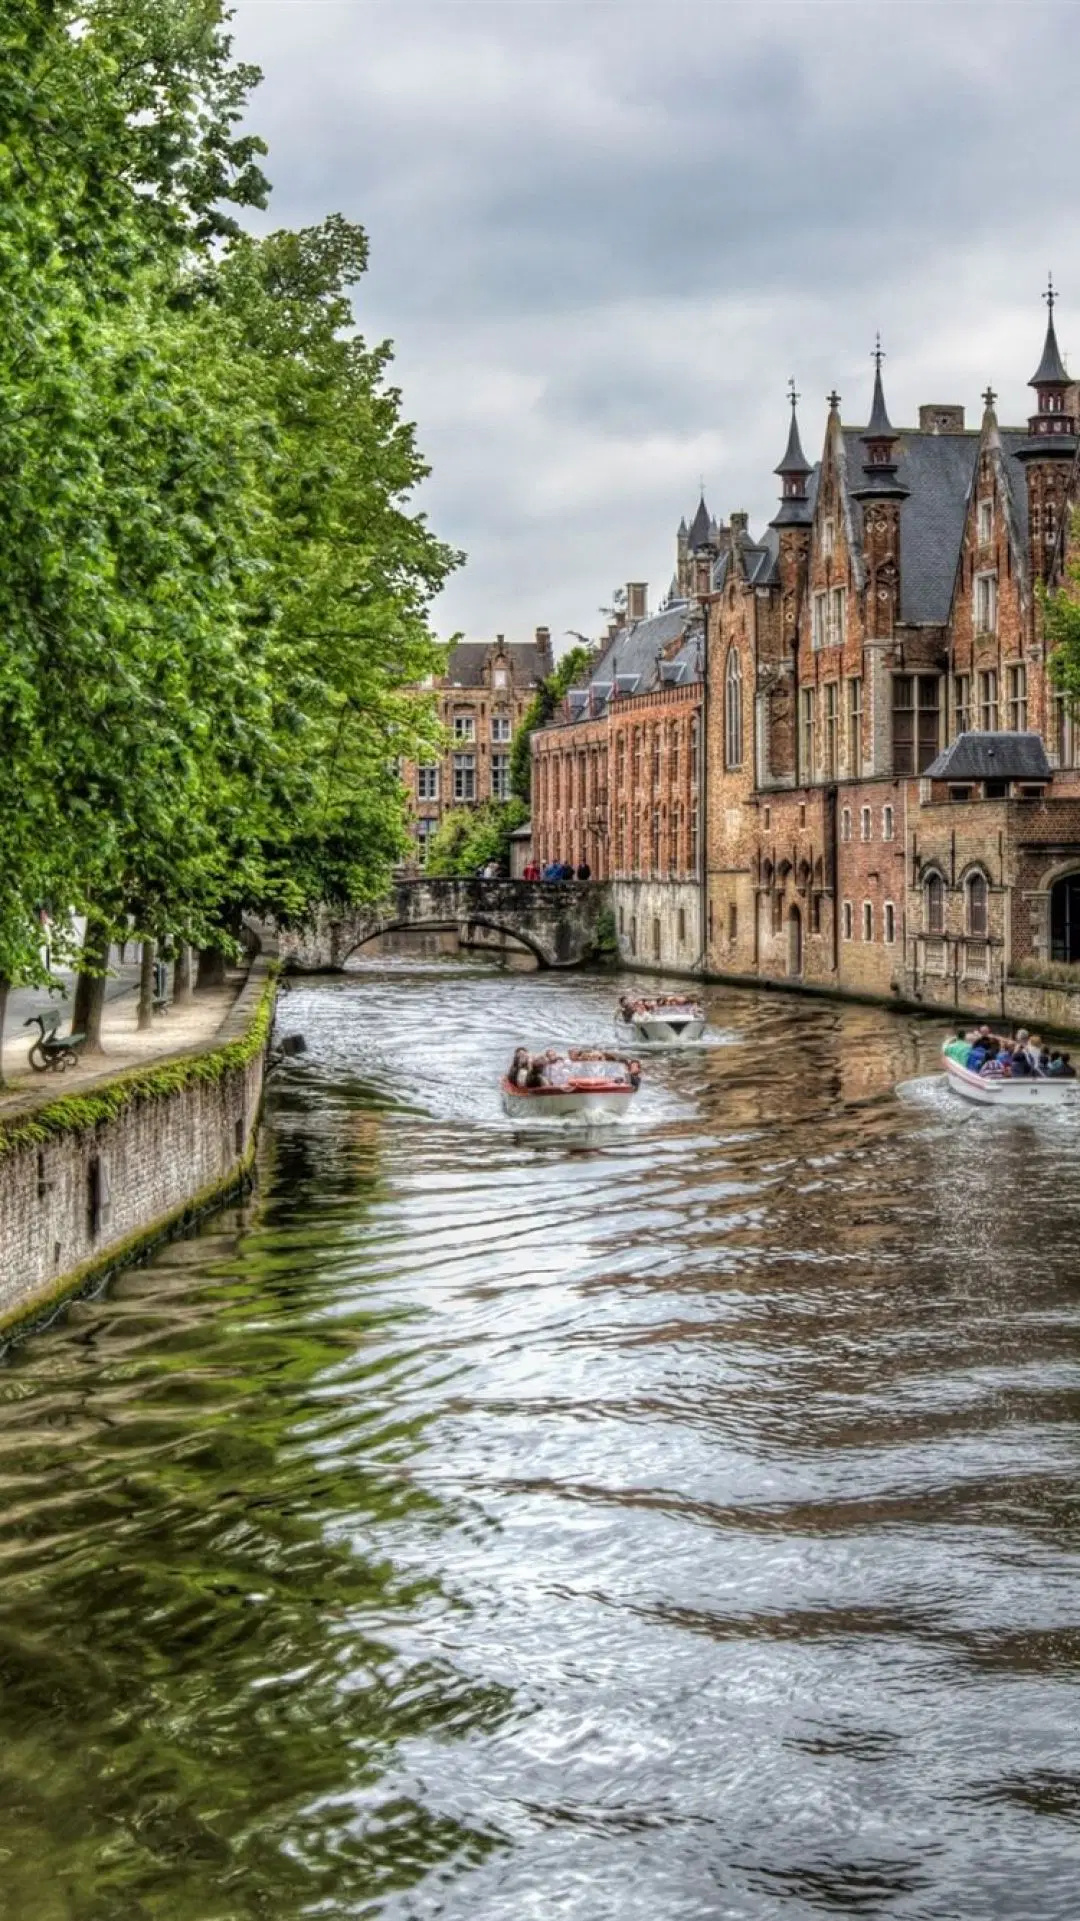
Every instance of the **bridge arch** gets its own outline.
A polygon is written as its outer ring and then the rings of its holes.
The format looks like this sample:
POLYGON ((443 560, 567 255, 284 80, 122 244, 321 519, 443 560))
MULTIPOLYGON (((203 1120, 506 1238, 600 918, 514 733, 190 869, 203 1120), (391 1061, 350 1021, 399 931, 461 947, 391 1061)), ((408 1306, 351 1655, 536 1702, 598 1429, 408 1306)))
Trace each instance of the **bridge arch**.
POLYGON ((445 918, 423 920, 414 918, 398 919, 392 918, 372 924, 360 931, 353 945, 340 956, 342 966, 364 946, 383 935, 399 932, 460 932, 463 927, 482 927, 512 939, 534 956, 540 968, 549 968, 553 963, 537 940, 516 926, 505 924, 482 914, 472 913, 464 920, 445 918))

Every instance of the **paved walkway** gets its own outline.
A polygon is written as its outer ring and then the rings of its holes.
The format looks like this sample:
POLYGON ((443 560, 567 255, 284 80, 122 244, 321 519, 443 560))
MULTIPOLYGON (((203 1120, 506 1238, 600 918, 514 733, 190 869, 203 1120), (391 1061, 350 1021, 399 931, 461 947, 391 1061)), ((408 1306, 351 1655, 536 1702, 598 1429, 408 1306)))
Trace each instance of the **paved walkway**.
MULTIPOLYGON (((17 1019, 6 1027, 3 1062, 8 1085, 0 1096, 0 1110, 29 1091, 59 1095, 108 1074, 176 1053, 211 1039, 231 1009, 246 977, 246 970, 231 971, 225 987, 199 990, 190 1005, 155 1016, 152 1027, 141 1033, 137 1030, 137 968, 135 986, 123 980, 109 984, 117 990, 107 1002, 102 1025, 103 1054, 81 1058, 77 1066, 60 1073, 36 1073, 27 1065, 27 1053, 35 1031, 24 1031, 17 1019)), ((33 996, 39 1004, 49 1005, 49 995, 33 996)))
MULTIPOLYGON (((13 990, 9 996, 4 1031, 5 1042, 16 1043, 16 1054, 20 1051, 18 1044, 22 1039, 26 1020, 37 1013, 58 1008, 64 1017, 62 1028, 67 1031, 75 977, 71 972, 58 972, 53 976, 60 992, 39 988, 21 988, 13 990)), ((139 983, 139 964, 128 963, 114 969, 116 976, 106 981, 106 1002, 111 1001, 129 992, 139 983)), ((25 1034, 24 1053, 34 1037, 31 1031, 25 1034)))

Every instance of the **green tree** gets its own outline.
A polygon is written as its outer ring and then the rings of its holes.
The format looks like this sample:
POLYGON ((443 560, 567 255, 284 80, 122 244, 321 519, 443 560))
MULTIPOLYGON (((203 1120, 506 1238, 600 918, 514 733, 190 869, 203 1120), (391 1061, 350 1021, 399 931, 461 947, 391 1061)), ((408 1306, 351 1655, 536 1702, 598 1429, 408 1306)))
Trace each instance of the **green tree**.
POLYGON ((506 802, 488 801, 477 807, 452 809, 444 815, 428 849, 425 871, 436 877, 466 877, 474 874, 492 858, 507 866, 509 861, 510 835, 528 819, 528 806, 516 795, 506 802))
POLYGON ((590 644, 582 642, 572 647, 560 658, 551 674, 545 678, 526 710, 511 749, 510 777, 512 793, 527 804, 531 801, 531 737, 533 732, 550 721, 571 687, 588 672, 594 662, 596 650, 590 644))
MULTIPOLYGON (((1051 680, 1064 695, 1074 711, 1080 708, 1080 559, 1074 558, 1070 565, 1065 587, 1053 593, 1044 593, 1042 597, 1044 628, 1049 649, 1048 666, 1051 680)), ((1080 513, 1073 516, 1072 531, 1074 555, 1080 545, 1080 513)))

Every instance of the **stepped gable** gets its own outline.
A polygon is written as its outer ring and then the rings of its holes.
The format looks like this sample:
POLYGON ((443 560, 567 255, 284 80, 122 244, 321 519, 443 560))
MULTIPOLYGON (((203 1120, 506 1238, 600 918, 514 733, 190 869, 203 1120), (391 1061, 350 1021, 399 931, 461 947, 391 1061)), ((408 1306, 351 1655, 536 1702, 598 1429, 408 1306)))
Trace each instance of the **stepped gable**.
MULTIPOLYGON (((484 668, 498 649, 498 643, 465 641, 451 648, 444 681, 451 687, 478 688, 484 686, 484 668)), ((517 689, 537 686, 551 669, 542 647, 531 641, 522 643, 503 643, 502 651, 510 661, 517 689)))
POLYGON ((984 780, 1015 779, 1041 781, 1052 779, 1052 771, 1041 736, 1030 732, 989 732, 973 731, 962 734, 933 761, 926 771, 926 778, 941 780, 984 780))

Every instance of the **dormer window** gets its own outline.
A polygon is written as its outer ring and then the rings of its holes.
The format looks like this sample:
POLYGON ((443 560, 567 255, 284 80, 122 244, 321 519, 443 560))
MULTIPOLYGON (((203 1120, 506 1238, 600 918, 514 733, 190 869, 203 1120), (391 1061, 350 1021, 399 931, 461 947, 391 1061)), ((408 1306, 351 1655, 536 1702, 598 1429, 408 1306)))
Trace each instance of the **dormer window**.
POLYGON ((506 667, 498 666, 493 669, 492 676, 492 686, 496 689, 506 689, 508 682, 508 677, 506 667))
POLYGON ((981 546, 989 545, 993 538, 993 499, 983 499, 978 504, 978 541, 981 546))
POLYGON ((835 548, 835 520, 830 516, 824 520, 822 527, 822 554, 824 558, 829 558, 833 555, 835 548))

